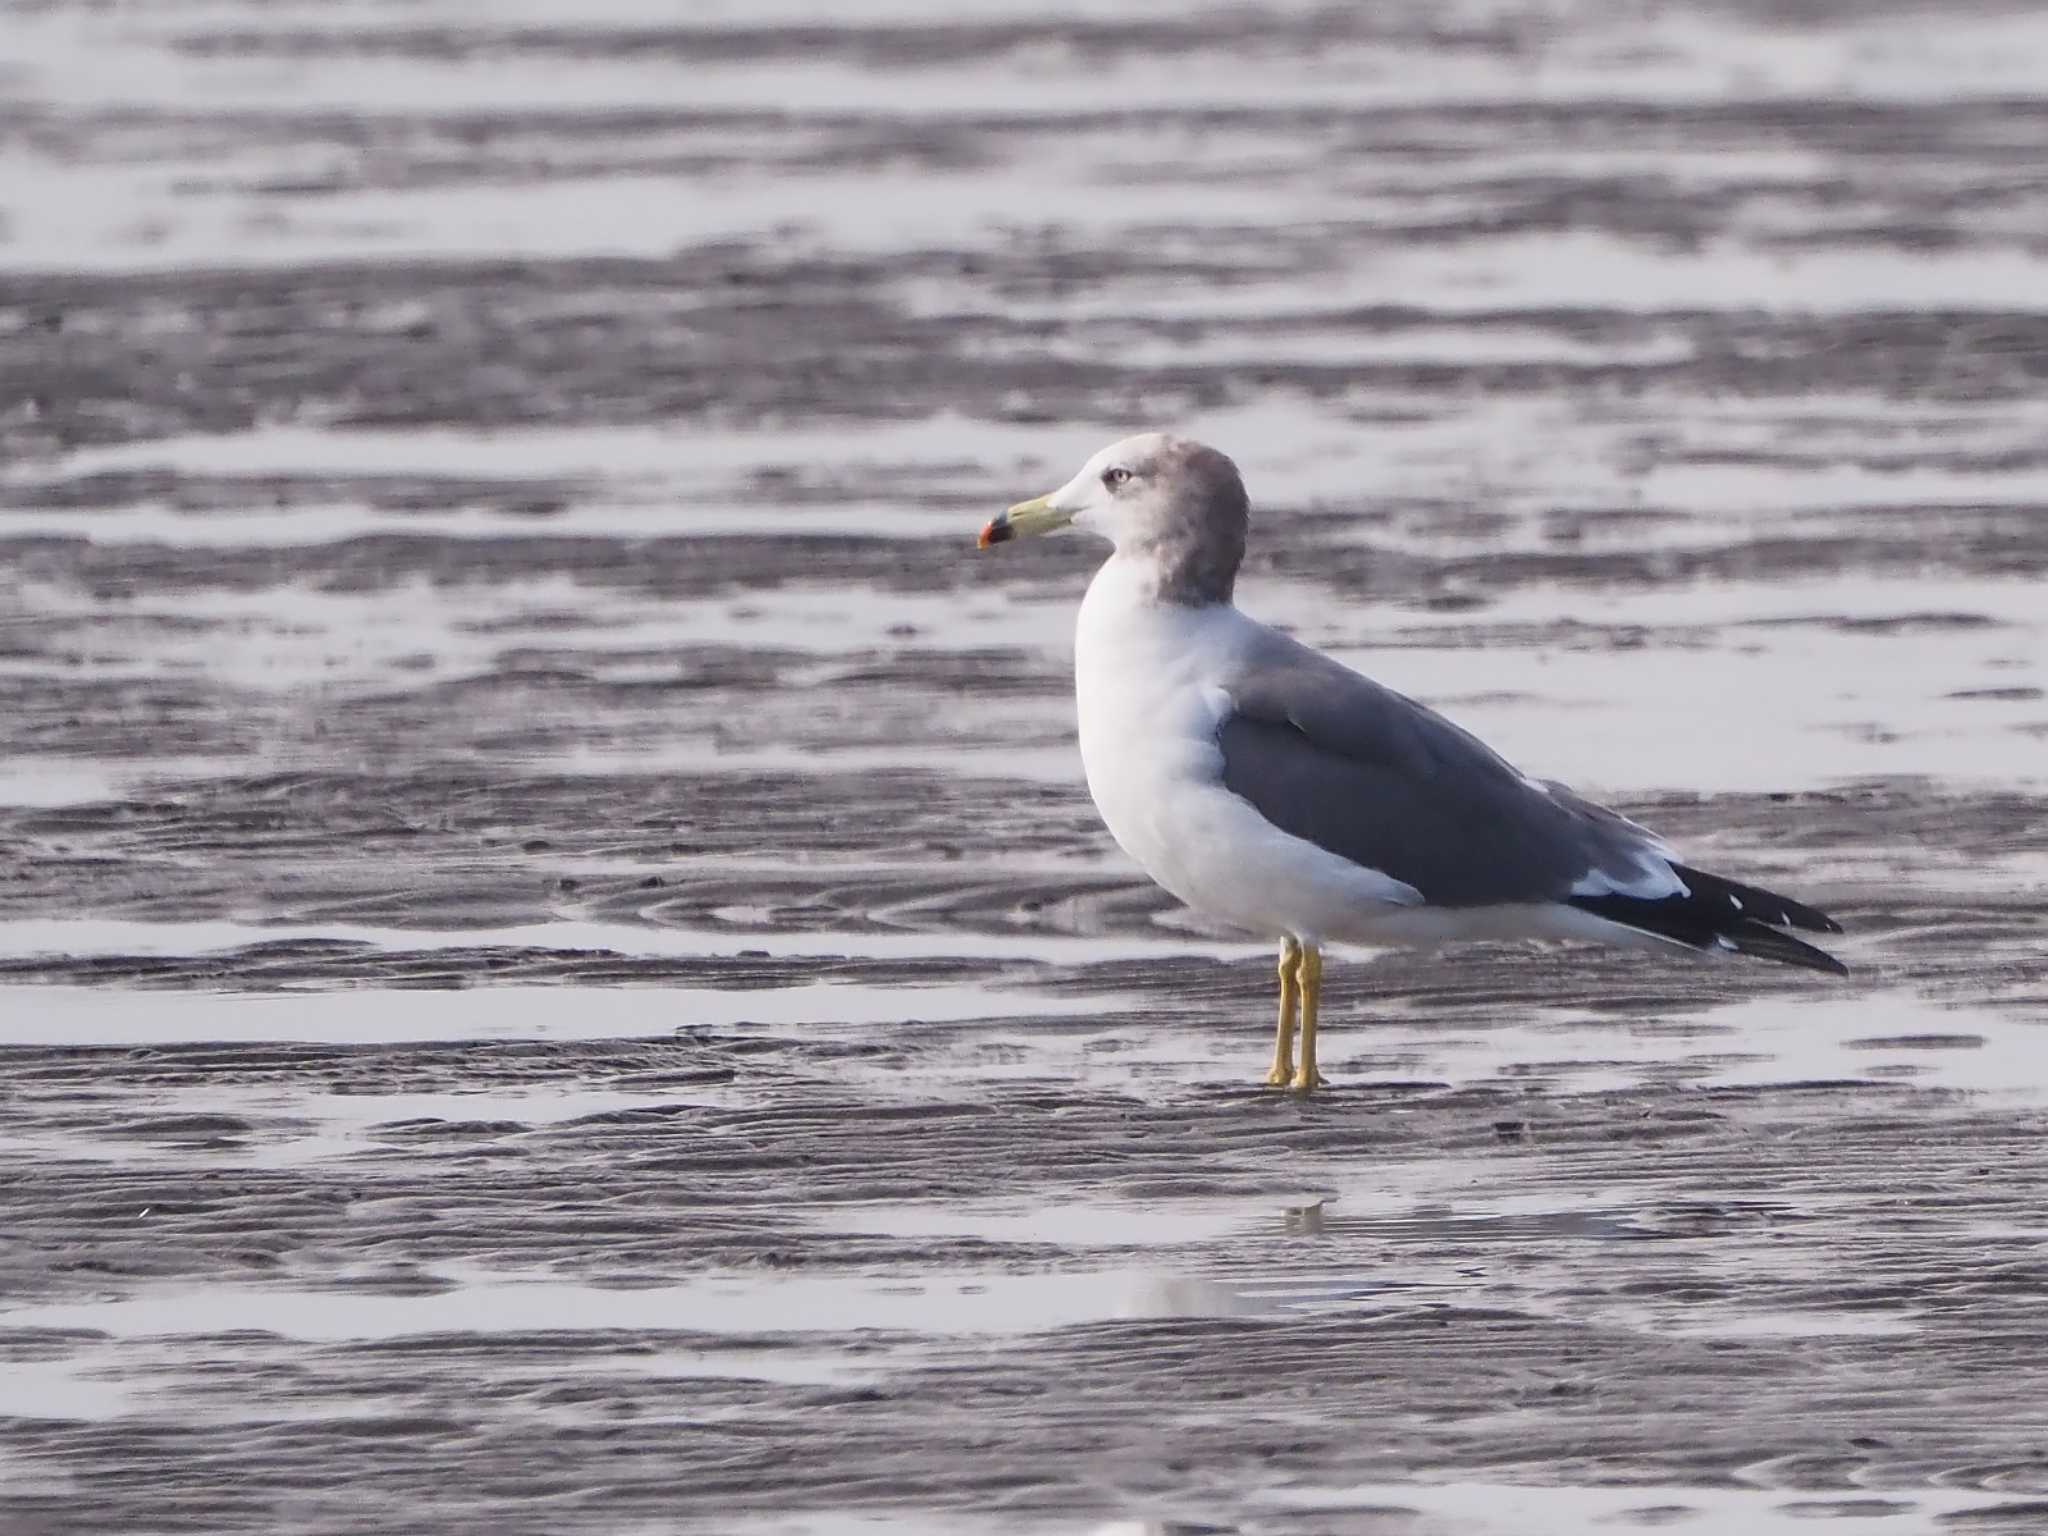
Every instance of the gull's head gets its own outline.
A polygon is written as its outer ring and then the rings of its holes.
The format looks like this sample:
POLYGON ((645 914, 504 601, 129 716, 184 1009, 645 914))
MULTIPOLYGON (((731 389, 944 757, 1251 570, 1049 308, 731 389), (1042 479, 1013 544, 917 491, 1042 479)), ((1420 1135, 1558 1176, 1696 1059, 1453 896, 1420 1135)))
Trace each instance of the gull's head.
POLYGON ((1245 548, 1249 514, 1247 496, 1236 466, 1225 454, 1200 443, 1156 432, 1126 438, 1099 451, 1063 487, 1012 507, 982 528, 979 547, 1074 526, 1110 540, 1120 555, 1151 568, 1161 599, 1196 606, 1229 601, 1245 548))

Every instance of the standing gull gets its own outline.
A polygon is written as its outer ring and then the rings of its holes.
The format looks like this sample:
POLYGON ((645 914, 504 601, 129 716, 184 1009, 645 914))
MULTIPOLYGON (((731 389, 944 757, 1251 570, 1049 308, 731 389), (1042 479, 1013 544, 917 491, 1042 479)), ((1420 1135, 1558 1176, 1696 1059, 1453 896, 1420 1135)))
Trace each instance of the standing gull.
POLYGON ((1233 461, 1213 448, 1171 436, 1145 433, 1104 448, 1058 491, 1013 506, 981 530, 980 547, 1075 525, 1114 545, 1079 607, 1075 663, 1080 747, 1090 793, 1115 840, 1167 891, 1202 914, 1279 941, 1280 1002, 1270 1084, 1307 1092, 1319 1086, 1317 1031, 1324 943, 1429 944, 1464 938, 1573 938, 1742 954, 1842 975, 1846 966, 1783 930, 1842 931, 1827 915, 1787 898, 1687 867, 1655 834, 1555 783, 1532 779, 1445 718, 1244 615, 1232 601, 1250 520, 1247 494, 1233 461))

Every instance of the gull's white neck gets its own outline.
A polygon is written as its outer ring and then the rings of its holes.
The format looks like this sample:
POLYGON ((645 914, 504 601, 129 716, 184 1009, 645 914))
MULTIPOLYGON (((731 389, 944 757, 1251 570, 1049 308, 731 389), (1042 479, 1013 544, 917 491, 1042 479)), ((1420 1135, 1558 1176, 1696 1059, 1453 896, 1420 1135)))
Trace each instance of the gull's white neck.
POLYGON ((1230 649, 1228 641, 1250 622, 1229 602, 1195 607, 1159 599, 1158 574, 1152 563, 1113 553, 1093 577, 1079 610, 1076 628, 1076 691, 1084 694, 1095 680, 1125 682, 1151 695, 1193 675, 1213 676, 1219 649, 1230 649))
POLYGON ((1196 616, 1238 612, 1228 601, 1197 606, 1165 599, 1160 596, 1165 574, 1154 559, 1118 552, 1112 553, 1092 578, 1082 605, 1083 623, 1090 609, 1124 612, 1151 610, 1162 616, 1196 616))
POLYGON ((1134 822, 1147 816, 1156 785, 1147 782, 1163 771, 1188 772, 1199 766, 1195 759, 1217 754, 1216 733, 1229 701, 1219 685, 1257 627, 1229 602, 1196 607, 1158 600, 1156 574, 1145 562, 1114 554, 1095 575, 1080 608, 1076 628, 1076 700, 1081 752, 1091 791, 1113 831, 1128 849, 1134 822))

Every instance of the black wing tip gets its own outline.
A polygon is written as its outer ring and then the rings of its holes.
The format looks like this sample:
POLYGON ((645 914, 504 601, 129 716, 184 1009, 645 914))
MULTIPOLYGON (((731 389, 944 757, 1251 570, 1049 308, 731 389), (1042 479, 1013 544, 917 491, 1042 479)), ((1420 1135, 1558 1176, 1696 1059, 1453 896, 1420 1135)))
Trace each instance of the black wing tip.
POLYGON ((1692 902, 1702 904, 1706 909, 1740 915, 1742 920, 1773 926, 1840 935, 1844 931, 1840 923, 1821 910, 1760 887, 1750 886, 1678 863, 1670 867, 1690 890, 1692 902))
POLYGON ((1795 926, 1813 931, 1841 933, 1841 926, 1814 909, 1679 867, 1679 874, 1688 884, 1689 894, 1650 899, 1613 894, 1574 897, 1569 904, 1619 925, 1707 953, 1734 953, 1846 978, 1850 969, 1834 956, 1791 935, 1786 929, 1795 926))
POLYGON ((1842 977, 1851 975, 1850 968, 1835 956, 1780 931, 1752 923, 1743 930, 1724 935, 1726 940, 1738 953, 1842 977))

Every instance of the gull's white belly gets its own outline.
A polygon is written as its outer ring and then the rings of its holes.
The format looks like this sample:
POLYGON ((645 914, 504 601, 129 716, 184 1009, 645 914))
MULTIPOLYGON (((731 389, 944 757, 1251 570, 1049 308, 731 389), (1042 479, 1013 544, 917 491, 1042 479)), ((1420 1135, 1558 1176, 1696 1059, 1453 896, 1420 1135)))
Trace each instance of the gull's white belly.
POLYGON ((1221 686, 1251 622, 1231 606, 1191 609, 1136 600, 1130 587, 1136 574, 1113 557, 1092 582, 1077 625, 1076 670, 1080 745, 1090 793, 1117 843, 1171 894, 1207 916, 1266 937, 1371 939, 1384 921, 1421 900, 1411 887, 1324 851, 1269 824, 1248 802, 1224 788, 1217 730, 1230 701, 1221 686))

